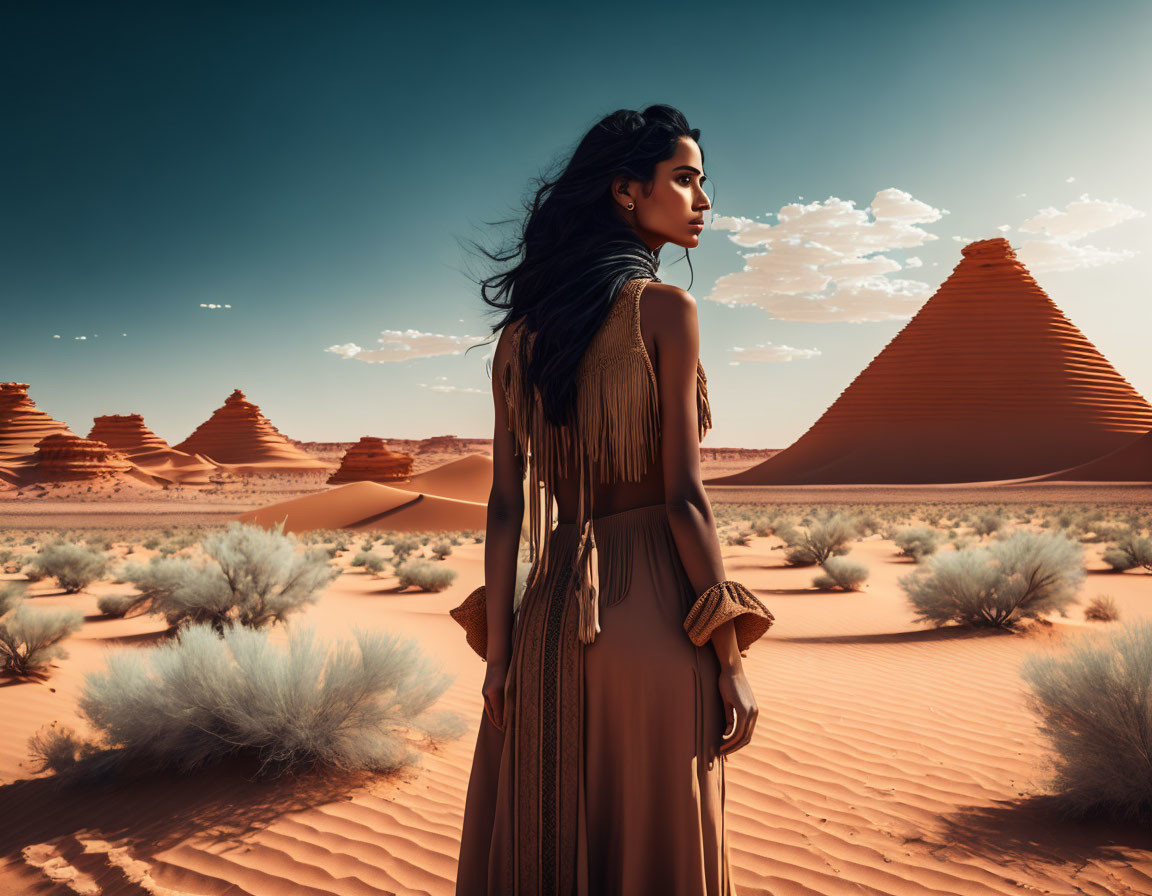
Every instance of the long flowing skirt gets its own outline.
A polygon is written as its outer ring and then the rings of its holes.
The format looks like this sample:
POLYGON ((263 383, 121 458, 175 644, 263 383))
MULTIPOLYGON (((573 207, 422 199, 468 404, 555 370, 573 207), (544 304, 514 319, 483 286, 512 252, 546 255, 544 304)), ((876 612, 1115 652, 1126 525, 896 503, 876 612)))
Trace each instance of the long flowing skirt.
POLYGON ((724 810, 724 757, 717 753, 726 722, 717 684, 719 662, 710 643, 698 649, 687 637, 682 621, 696 598, 675 546, 664 503, 595 518, 601 630, 588 646, 577 639, 578 609, 571 586, 578 535, 576 524, 560 524, 551 536, 549 574, 526 593, 515 618, 509 671, 505 688, 505 730, 496 729, 483 710, 467 794, 456 889, 457 896, 534 896, 540 894, 587 896, 732 896, 724 810))

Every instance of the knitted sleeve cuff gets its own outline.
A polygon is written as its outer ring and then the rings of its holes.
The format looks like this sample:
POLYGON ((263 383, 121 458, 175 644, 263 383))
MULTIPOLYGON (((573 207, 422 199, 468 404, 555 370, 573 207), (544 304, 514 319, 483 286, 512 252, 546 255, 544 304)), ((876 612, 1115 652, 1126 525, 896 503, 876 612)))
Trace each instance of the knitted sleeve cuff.
POLYGON ((449 610, 451 617, 464 628, 467 644, 486 662, 487 638, 486 586, 481 585, 470 593, 461 605, 449 610))
POLYGON ((697 646, 703 646, 708 643, 715 629, 728 621, 733 620, 740 655, 744 655, 748 647, 765 633, 775 620, 772 614, 744 585, 734 581, 726 580, 714 584, 699 596, 684 620, 684 628, 692 642, 697 646))

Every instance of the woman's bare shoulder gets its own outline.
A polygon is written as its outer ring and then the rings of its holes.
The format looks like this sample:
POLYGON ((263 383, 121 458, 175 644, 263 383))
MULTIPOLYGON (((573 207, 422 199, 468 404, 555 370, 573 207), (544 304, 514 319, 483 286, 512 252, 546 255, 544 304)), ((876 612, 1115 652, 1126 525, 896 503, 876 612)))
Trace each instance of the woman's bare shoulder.
POLYGON ((696 300, 689 292, 677 286, 653 281, 645 285, 641 294, 642 314, 646 329, 657 339, 661 341, 681 339, 695 331, 697 317, 696 300))

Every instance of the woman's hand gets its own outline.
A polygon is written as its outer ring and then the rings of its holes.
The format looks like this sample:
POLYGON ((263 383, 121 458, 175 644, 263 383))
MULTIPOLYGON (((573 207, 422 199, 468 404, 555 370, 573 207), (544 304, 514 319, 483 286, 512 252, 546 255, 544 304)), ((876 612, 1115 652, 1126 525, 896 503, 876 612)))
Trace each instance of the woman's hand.
POLYGON ((500 730, 504 730, 504 697, 508 671, 508 662, 489 661, 487 665, 486 673, 482 689, 485 711, 493 725, 500 730))
POLYGON ((718 686, 724 706, 726 722, 731 722, 735 711, 735 720, 730 729, 722 733, 722 742, 719 749, 720 755, 728 755, 740 749, 750 741, 756 724, 758 709, 751 687, 744 674, 742 667, 722 668, 718 680, 718 686))

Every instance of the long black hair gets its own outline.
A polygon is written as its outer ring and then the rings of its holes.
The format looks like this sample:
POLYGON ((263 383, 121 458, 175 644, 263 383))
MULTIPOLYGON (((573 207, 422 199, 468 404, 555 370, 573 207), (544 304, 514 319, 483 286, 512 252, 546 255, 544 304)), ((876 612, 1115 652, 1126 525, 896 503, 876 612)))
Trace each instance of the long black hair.
POLYGON ((536 179, 539 186, 525 211, 520 237, 508 251, 492 253, 474 243, 492 262, 503 263, 521 258, 513 267, 479 281, 484 303, 506 313, 493 327, 493 335, 520 318, 526 318, 524 328, 536 334, 527 374, 540 393, 546 419, 557 425, 569 423, 576 395, 578 365, 624 283, 639 277, 658 279, 659 250, 653 252, 613 207, 610 187, 619 175, 650 185, 656 164, 673 156, 682 136, 699 142, 699 129, 690 128, 684 114, 669 105, 656 104, 639 111, 622 109, 605 116, 586 133, 557 177, 536 179))

